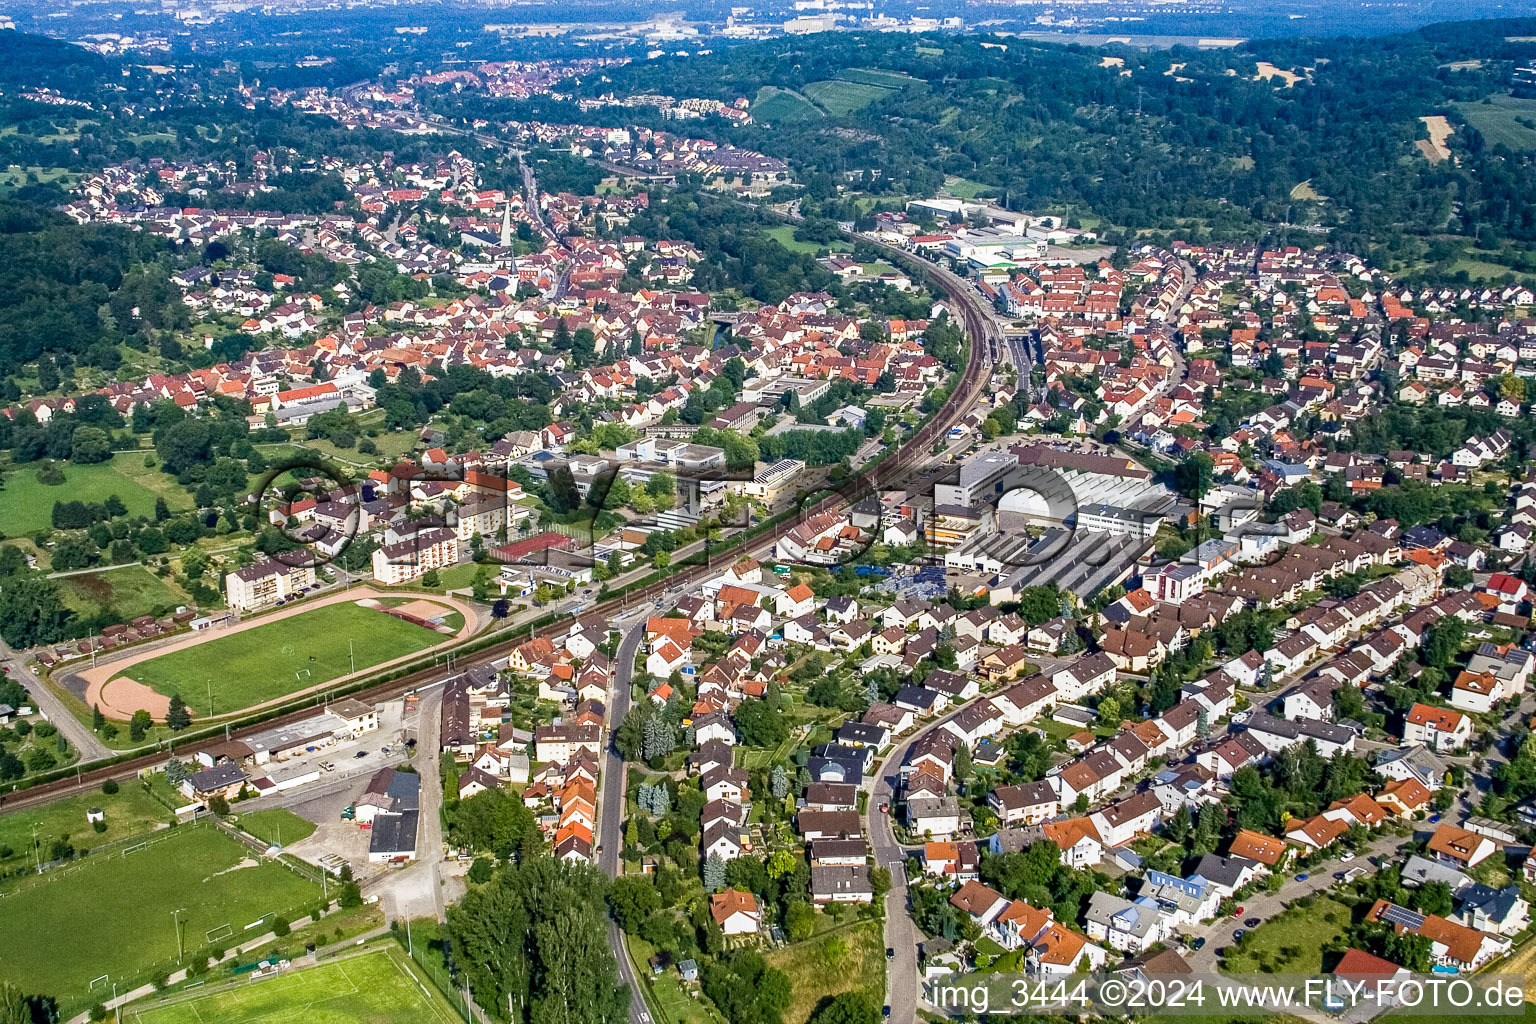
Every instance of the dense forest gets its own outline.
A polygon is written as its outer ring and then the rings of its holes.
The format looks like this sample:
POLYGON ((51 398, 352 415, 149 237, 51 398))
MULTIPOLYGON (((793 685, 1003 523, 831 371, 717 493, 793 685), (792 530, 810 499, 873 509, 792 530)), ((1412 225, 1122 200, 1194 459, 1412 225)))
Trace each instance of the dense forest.
POLYGON ((876 187, 897 194, 930 194, 950 175, 986 185, 1014 209, 1073 206, 1125 228, 1202 231, 1228 237, 1312 222, 1332 230, 1340 245, 1416 257, 1426 235, 1448 231, 1475 238, 1485 227, 1503 239, 1536 242, 1536 165, 1531 154, 1493 146, 1463 123, 1458 134, 1458 161, 1430 162, 1414 145, 1426 135, 1421 116, 1440 114, 1462 123, 1455 105, 1506 90, 1513 62, 1531 60, 1532 45, 1506 40, 1536 33, 1536 19, 1431 26, 1417 32, 1369 39, 1298 39, 1255 41, 1231 50, 1084 48, 1007 39, 831 34, 751 44, 705 56, 634 63, 583 85, 586 90, 756 97, 764 85, 787 89, 867 78, 859 69, 878 69, 910 78, 880 77, 884 95, 842 117, 780 104, 772 127, 713 125, 706 131, 790 160, 813 194, 830 195, 837 181, 866 168, 877 173, 876 187), (1259 74, 1260 61, 1299 77, 1294 86, 1259 74))

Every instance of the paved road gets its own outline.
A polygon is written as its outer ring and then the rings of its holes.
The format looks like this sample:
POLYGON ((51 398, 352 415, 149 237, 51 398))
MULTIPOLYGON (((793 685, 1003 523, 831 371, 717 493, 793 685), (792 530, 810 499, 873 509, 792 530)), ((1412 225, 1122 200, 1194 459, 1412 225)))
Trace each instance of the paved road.
POLYGON ((5 667, 7 674, 25 686, 40 712, 57 728, 80 754, 80 763, 84 763, 107 757, 114 753, 99 740, 91 729, 77 720, 64 703, 27 665, 25 656, 0 641, 0 663, 5 667))
MULTIPOLYGON (((617 877, 621 869, 620 859, 625 787, 625 763, 614 745, 614 735, 630 707, 630 693, 634 662, 644 637, 644 620, 643 616, 623 636, 615 657, 615 669, 608 697, 608 716, 609 734, 601 769, 597 838, 599 844, 598 865, 611 877, 617 877)), ((620 979, 631 989, 629 1016, 630 1024, 651 1024, 642 989, 634 975, 618 925, 609 919, 609 940, 617 960, 620 979)), ((612 624, 617 628, 625 620, 621 619, 612 624)))

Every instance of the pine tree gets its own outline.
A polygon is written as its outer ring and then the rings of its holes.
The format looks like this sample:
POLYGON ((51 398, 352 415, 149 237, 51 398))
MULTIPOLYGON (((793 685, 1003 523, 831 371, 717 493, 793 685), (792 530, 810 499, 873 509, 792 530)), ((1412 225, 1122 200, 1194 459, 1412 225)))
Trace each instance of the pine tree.
POLYGON ((711 852, 706 861, 703 868, 703 881, 706 892, 712 893, 724 888, 726 884, 726 866, 717 853, 711 852))
POLYGON ((667 717, 662 714, 655 714, 646 720, 643 735, 643 755, 647 761, 664 757, 672 753, 676 746, 676 733, 667 717))
POLYGON ((157 497, 155 505, 154 517, 156 522, 164 522, 170 518, 170 511, 167 503, 164 497, 157 497))
POLYGON ((782 799, 787 795, 789 783, 787 773, 782 765, 775 765, 770 776, 770 791, 775 798, 782 799))
POLYGON ((174 731, 180 731, 190 726, 191 722, 191 715, 178 691, 171 696, 165 720, 166 725, 174 731))
POLYGON ((105 725, 105 718, 98 705, 93 705, 92 712, 92 725, 93 731, 99 732, 105 725))
POLYGON ((1196 734, 1199 739, 1203 740, 1209 738, 1211 731, 1207 712, 1202 706, 1197 713, 1196 734))

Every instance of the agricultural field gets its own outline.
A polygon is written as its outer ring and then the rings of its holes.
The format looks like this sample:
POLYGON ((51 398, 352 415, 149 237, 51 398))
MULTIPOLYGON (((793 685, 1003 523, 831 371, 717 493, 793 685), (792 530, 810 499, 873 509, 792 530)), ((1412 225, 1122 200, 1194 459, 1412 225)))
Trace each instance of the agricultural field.
POLYGON ((1455 108, 1467 122, 1482 135, 1489 145, 1502 145, 1517 151, 1536 150, 1536 99, 1515 98, 1507 94, 1491 96, 1489 103, 1458 103, 1455 108))
POLYGON ((814 81, 803 87, 803 94, 826 110, 831 115, 837 117, 844 116, 888 96, 892 91, 881 86, 840 80, 814 81))
POLYGON ((124 1013, 124 1019, 132 1024, 201 1024, 214 1020, 226 1024, 254 1024, 303 1018, 316 1024, 427 1024, 457 1020, 453 1010, 413 964, 400 951, 384 945, 366 953, 257 980, 239 980, 218 990, 124 1013))
POLYGON ((839 78, 847 81, 877 86, 889 89, 899 89, 916 84, 925 84, 923 80, 898 72, 888 70, 864 68, 850 68, 839 72, 839 78))
POLYGON ((135 835, 140 835, 171 820, 171 812, 136 783, 124 783, 117 793, 109 795, 96 790, 54 802, 39 808, 0 815, 0 869, 12 869, 32 859, 31 846, 34 831, 40 847, 40 858, 47 859, 54 842, 63 838, 79 853, 135 835), (106 831, 99 833, 87 822, 86 811, 99 808, 105 812, 106 831))
POLYGON ((772 86, 762 86, 750 108, 750 113, 754 119, 771 123, 816 119, 825 116, 820 108, 799 93, 772 86))
POLYGON ((445 639, 444 635, 352 602, 341 602, 219 637, 127 667, 122 674, 167 696, 179 691, 196 717, 211 717, 211 713, 228 714, 349 673, 355 668, 361 670, 435 645, 445 639))
POLYGON ((769 966, 784 972, 790 979, 792 1002, 783 1015, 784 1024, 804 1024, 823 999, 849 991, 861 991, 878 1006, 884 1002, 885 980, 885 962, 880 924, 873 922, 864 922, 845 929, 822 933, 809 940, 765 953, 765 959, 769 966))
POLYGON ((91 981, 108 974, 122 987, 175 966, 177 942, 173 912, 178 910, 183 944, 187 949, 202 949, 222 935, 226 944, 257 931, 246 929, 268 915, 302 916, 319 899, 320 886, 276 862, 255 860, 248 848, 209 825, 181 826, 145 837, 149 844, 129 845, 94 855, 75 865, 55 869, 11 891, 0 903, 0 962, 6 963, 6 979, 27 991, 55 994, 68 1015, 102 998, 90 989, 91 981))
POLYGON ((135 477, 145 472, 141 465, 136 473, 125 464, 139 457, 131 455, 93 465, 59 464, 67 482, 58 486, 44 485, 37 480, 36 467, 29 464, 14 468, 5 474, 0 492, 0 522, 5 523, 5 532, 12 535, 51 529, 54 502, 75 500, 96 504, 115 494, 121 499, 131 516, 153 516, 157 496, 165 496, 172 509, 190 507, 190 498, 183 492, 172 490, 175 482, 152 470, 171 487, 161 492, 135 477), (171 499, 172 492, 181 500, 179 505, 171 499))
POLYGON ((188 598, 167 579, 162 579, 139 564, 129 567, 107 571, 89 572, 59 578, 61 597, 65 604, 80 617, 88 620, 104 613, 110 613, 119 620, 126 621, 142 615, 168 616, 177 606, 189 603, 188 598))

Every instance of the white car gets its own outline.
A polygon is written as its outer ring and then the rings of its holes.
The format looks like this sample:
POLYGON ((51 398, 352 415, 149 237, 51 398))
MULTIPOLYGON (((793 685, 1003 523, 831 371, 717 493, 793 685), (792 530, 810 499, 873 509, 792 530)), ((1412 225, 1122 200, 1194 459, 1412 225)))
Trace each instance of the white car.
POLYGON ((1352 851, 1347 851, 1341 855, 1340 860, 1343 863, 1347 863, 1355 859, 1356 854, 1352 851))

